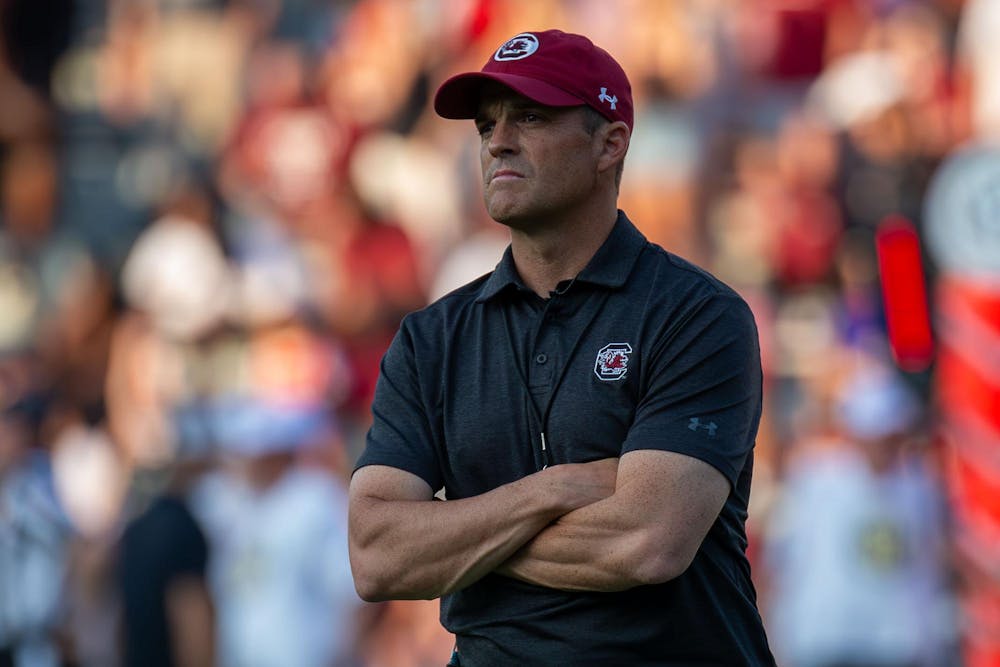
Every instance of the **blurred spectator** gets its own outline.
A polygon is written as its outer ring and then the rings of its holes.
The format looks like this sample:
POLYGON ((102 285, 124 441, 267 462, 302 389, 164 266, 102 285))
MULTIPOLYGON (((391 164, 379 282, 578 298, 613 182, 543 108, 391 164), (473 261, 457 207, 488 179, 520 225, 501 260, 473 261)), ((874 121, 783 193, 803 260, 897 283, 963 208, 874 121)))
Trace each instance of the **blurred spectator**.
POLYGON ((42 96, 28 86, 13 68, 6 55, 7 42, 0 37, 0 96, 4 101, 0 113, 0 140, 5 144, 26 139, 35 139, 47 135, 50 129, 51 111, 46 105, 42 96))
POLYGON ((246 104, 222 155, 219 177, 223 192, 230 206, 243 215, 270 215, 292 226, 312 209, 322 205, 337 182, 350 140, 350 117, 338 118, 314 99, 314 73, 304 50, 298 44, 264 42, 251 51, 246 70, 246 104))
POLYGON ((129 483, 128 472, 104 426, 102 415, 86 415, 76 406, 64 402, 48 412, 55 487, 73 527, 73 539, 69 547, 68 571, 61 601, 60 622, 66 661, 81 667, 114 667, 120 663, 118 639, 119 635, 120 603, 114 576, 114 549, 129 483))
POLYGON ((170 417, 173 406, 201 388, 186 386, 184 362, 187 347, 220 327, 230 307, 231 271, 208 211, 196 206, 194 210, 170 212, 150 225, 131 248, 121 274, 121 288, 129 308, 115 323, 108 359, 106 385, 109 425, 129 466, 147 467, 161 465, 171 459, 175 440, 170 417))
POLYGON ((200 483, 192 505, 206 528, 212 552, 210 578, 218 609, 218 664, 224 667, 280 667, 286 665, 308 667, 353 666, 362 604, 355 592, 348 562, 346 520, 346 489, 330 472, 296 462, 300 450, 318 441, 332 425, 322 413, 266 402, 236 398, 223 400, 214 406, 213 431, 229 464, 200 483))
POLYGON ((768 620, 771 640, 781 663, 792 667, 941 667, 953 664, 955 622, 946 592, 946 548, 942 496, 926 458, 913 445, 922 414, 915 397, 890 369, 869 365, 852 368, 841 385, 834 390, 830 416, 817 419, 830 425, 808 436, 793 456, 773 519, 768 554, 771 583, 768 620))
POLYGON ((961 18, 959 36, 960 44, 958 63, 964 78, 961 82, 968 87, 966 93, 969 97, 971 129, 976 136, 989 140, 996 140, 1000 135, 1000 43, 995 39, 1000 23, 1000 6, 992 0, 968 0, 961 18))
POLYGON ((116 558, 122 608, 122 664, 128 667, 211 667, 214 663, 214 607, 207 581, 208 548, 205 536, 188 508, 187 494, 210 464, 211 442, 206 416, 198 405, 180 407, 177 415, 180 433, 178 450, 166 474, 165 489, 157 495, 143 512, 128 523, 121 537, 116 558))
POLYGON ((37 437, 44 406, 37 400, 25 399, 4 409, 0 419, 0 664, 15 667, 54 667, 60 664, 60 648, 58 640, 58 616, 65 573, 70 526, 56 495, 48 455, 38 447, 37 437))

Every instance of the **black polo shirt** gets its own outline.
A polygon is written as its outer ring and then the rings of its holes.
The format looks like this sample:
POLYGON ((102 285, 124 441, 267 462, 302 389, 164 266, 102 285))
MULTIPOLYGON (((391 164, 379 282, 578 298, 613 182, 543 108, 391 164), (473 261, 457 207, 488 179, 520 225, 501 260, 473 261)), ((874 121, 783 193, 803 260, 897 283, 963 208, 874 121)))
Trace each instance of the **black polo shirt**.
POLYGON ((670 582, 611 593, 562 592, 491 574, 442 600, 442 624, 456 635, 463 666, 536 665, 773 665, 756 605, 746 552, 745 523, 752 467, 752 452, 761 410, 761 373, 757 333, 750 309, 736 293, 704 271, 648 242, 621 212, 614 230, 584 270, 544 300, 522 284, 509 248, 496 270, 406 317, 383 361, 373 406, 374 420, 357 467, 379 463, 409 471, 453 499, 478 495, 554 464, 590 461, 641 449, 671 450, 707 461, 731 482, 731 494, 688 570, 670 582))

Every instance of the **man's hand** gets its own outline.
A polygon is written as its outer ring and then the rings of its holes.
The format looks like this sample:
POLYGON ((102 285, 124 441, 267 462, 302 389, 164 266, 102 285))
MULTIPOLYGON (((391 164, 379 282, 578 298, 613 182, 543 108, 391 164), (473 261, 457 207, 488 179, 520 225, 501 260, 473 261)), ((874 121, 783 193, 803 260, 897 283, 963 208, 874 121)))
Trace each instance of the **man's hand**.
POLYGON ((615 490, 618 468, 618 458, 607 458, 585 463, 562 464, 549 467, 537 474, 546 479, 552 493, 563 499, 565 511, 570 511, 604 499, 612 495, 615 490))

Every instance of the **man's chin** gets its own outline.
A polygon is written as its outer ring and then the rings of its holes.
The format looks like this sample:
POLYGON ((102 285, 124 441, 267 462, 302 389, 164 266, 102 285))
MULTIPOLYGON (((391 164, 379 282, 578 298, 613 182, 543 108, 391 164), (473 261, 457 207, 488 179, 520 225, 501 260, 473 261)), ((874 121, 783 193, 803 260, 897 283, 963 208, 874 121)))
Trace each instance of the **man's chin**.
POLYGON ((529 200, 524 197, 511 197, 509 198, 495 198, 486 202, 486 209, 491 218, 498 223, 519 231, 528 231, 538 229, 539 224, 544 224, 551 217, 552 211, 529 200))
POLYGON ((525 229, 531 226, 529 221, 525 218, 511 211, 503 211, 501 212, 490 212, 490 217, 496 222, 512 229, 519 230, 525 229))
POLYGON ((506 204, 501 203, 487 204, 487 211, 491 218, 498 223, 512 227, 517 226, 517 222, 521 217, 521 212, 515 203, 511 202, 506 204))

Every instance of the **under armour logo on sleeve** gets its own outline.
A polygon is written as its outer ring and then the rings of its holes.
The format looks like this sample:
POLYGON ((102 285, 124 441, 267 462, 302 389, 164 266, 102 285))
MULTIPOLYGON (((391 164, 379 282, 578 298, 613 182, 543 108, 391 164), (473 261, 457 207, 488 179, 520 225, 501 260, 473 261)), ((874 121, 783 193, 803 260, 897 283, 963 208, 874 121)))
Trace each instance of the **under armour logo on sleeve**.
POLYGON ((714 437, 718 427, 714 422, 710 422, 707 424, 702 424, 699 418, 695 417, 690 419, 688 426, 688 430, 696 431, 700 429, 704 429, 708 431, 709 437, 714 437))

